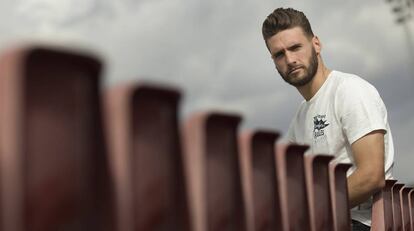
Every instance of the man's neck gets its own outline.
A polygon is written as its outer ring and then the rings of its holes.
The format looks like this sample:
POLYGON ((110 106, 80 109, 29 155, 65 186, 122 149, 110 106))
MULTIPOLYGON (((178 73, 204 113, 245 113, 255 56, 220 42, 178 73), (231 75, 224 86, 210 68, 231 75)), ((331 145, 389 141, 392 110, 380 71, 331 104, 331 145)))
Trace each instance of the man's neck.
POLYGON ((303 86, 297 88, 300 93, 306 101, 308 101, 316 94, 328 77, 331 71, 321 62, 319 62, 318 70, 317 71, 314 78, 307 84, 303 86))

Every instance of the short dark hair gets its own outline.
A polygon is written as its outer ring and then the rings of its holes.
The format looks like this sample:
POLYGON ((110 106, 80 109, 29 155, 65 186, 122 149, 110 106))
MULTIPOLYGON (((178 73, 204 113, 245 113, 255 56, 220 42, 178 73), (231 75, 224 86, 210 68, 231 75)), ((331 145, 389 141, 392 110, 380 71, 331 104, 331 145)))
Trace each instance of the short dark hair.
POLYGON ((289 29, 296 27, 302 28, 305 34, 308 38, 312 38, 314 35, 312 31, 311 26, 307 18, 303 12, 290 8, 277 8, 269 15, 263 23, 262 28, 262 34, 265 41, 279 32, 284 30, 289 29))

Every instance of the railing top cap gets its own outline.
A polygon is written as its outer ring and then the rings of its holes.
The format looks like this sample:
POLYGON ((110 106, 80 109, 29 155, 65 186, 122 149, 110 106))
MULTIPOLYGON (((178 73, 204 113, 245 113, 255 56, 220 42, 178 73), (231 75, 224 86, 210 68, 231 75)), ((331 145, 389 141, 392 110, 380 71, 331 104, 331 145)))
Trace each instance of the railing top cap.
POLYGON ((191 115, 191 118, 195 118, 198 120, 206 120, 204 121, 215 120, 234 121, 241 121, 242 117, 239 114, 231 112, 227 112, 218 110, 209 110, 211 111, 207 111, 197 112, 191 115))
POLYGON ((313 154, 309 155, 305 155, 307 156, 304 158, 311 159, 313 161, 318 161, 329 162, 334 159, 334 156, 330 155, 318 154, 313 154))
POLYGON ((96 66, 97 69, 100 69, 102 65, 100 57, 97 52, 98 51, 88 50, 85 48, 78 48, 74 46, 69 46, 61 44, 52 44, 52 45, 38 42, 40 43, 29 43, 13 46, 6 50, 0 55, 1 59, 14 56, 26 60, 37 55, 41 55, 41 57, 45 57, 53 55, 62 55, 68 57, 72 59, 75 58, 77 62, 87 62, 88 64, 96 66))
POLYGON ((206 111, 202 112, 196 112, 192 114, 187 118, 184 126, 188 129, 202 128, 203 133, 208 131, 204 129, 214 128, 218 128, 227 130, 228 129, 235 129, 237 130, 242 118, 241 116, 237 114, 217 111, 206 111))
POLYGON ((292 144, 288 144, 286 147, 286 152, 289 153, 302 153, 304 154, 309 148, 310 147, 306 145, 292 144))
POLYGON ((404 187, 405 184, 399 183, 395 183, 397 184, 393 184, 395 185, 391 188, 399 190, 404 187))
POLYGON ((334 161, 333 161, 329 164, 333 167, 331 168, 344 168, 348 169, 348 168, 352 167, 352 164, 346 163, 342 163, 334 161))
POLYGON ((405 187, 405 186, 401 189, 404 193, 408 193, 407 194, 414 189, 410 187, 405 187))
POLYGON ((246 139, 251 139, 251 140, 255 139, 259 139, 274 140, 276 143, 276 140, 280 137, 280 133, 277 131, 267 130, 263 130, 259 129, 261 130, 245 130, 241 132, 240 137, 242 137, 246 139))

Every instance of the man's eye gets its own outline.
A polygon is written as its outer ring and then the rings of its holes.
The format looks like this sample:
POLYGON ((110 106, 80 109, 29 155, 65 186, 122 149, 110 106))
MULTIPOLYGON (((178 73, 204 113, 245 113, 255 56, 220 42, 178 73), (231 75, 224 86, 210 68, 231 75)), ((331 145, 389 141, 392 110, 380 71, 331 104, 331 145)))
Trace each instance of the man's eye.
POLYGON ((281 52, 279 52, 273 55, 274 60, 275 59, 282 57, 283 53, 281 52))

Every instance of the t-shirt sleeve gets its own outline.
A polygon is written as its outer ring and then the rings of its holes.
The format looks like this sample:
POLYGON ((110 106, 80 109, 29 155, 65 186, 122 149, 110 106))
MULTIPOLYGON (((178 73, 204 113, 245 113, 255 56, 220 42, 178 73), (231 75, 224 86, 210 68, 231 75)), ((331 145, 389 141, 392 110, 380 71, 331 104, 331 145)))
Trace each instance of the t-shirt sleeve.
POLYGON ((387 116, 385 106, 377 90, 369 83, 363 80, 351 80, 341 86, 338 90, 336 102, 343 130, 350 144, 351 144, 372 131, 379 130, 383 130, 386 134, 386 126, 387 116))

